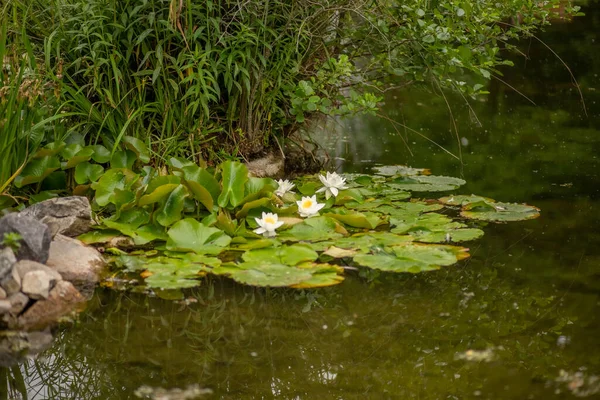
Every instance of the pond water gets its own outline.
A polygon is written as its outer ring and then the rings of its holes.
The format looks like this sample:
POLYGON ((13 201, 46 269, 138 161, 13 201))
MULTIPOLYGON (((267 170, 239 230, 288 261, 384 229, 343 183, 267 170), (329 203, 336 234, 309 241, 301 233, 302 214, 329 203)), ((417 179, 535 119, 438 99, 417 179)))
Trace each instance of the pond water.
POLYGON ((375 164, 402 164, 430 168, 434 174, 463 177, 468 182, 459 193, 486 195, 499 201, 526 202, 542 209, 541 219, 486 227, 484 238, 470 243, 472 258, 442 270, 415 275, 374 273, 350 275, 342 285, 310 291, 253 289, 224 280, 209 280, 200 288, 187 292, 186 304, 100 288, 77 323, 60 327, 51 349, 13 369, 0 369, 0 398, 128 399, 141 385, 181 389, 195 384, 213 390, 207 398, 236 399, 531 399, 600 398, 600 51, 600 2, 587 2, 586 16, 552 26, 538 36, 568 64, 580 83, 587 115, 567 68, 537 39, 520 42, 521 49, 530 58, 514 57, 515 67, 503 71, 505 84, 495 81, 489 86, 490 96, 467 105, 463 98, 447 94, 451 115, 444 99, 417 88, 387 92, 384 112, 396 125, 380 118, 362 117, 336 123, 325 139, 338 172, 366 172, 375 164))

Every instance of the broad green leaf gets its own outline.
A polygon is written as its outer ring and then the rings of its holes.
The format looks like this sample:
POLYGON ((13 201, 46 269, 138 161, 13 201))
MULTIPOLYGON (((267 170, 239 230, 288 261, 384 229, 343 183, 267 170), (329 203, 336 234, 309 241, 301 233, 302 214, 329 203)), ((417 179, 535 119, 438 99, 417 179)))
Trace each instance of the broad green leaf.
POLYGON ((93 183, 91 186, 96 192, 95 199, 97 204, 103 207, 111 203, 115 204, 115 202, 118 198, 118 194, 114 191, 118 190, 125 191, 132 187, 133 184, 138 177, 138 175, 127 169, 109 169, 98 181, 93 183))
POLYGON ((173 175, 161 175, 152 177, 146 189, 145 193, 150 194, 154 192, 158 187, 165 185, 172 185, 170 184, 179 185, 181 182, 181 178, 177 176, 173 175))
POLYGON ((357 264, 367 267, 385 271, 418 273, 419 272, 435 270, 443 266, 451 265, 468 256, 467 249, 453 246, 443 245, 432 245, 407 243, 407 244, 392 247, 390 251, 376 251, 371 254, 358 254, 353 259, 357 264))
POLYGON ((96 162, 102 164, 108 163, 110 161, 111 157, 110 151, 105 147, 101 145, 92 145, 87 147, 90 148, 94 151, 91 158, 96 162))
POLYGON ((304 222, 295 225, 287 231, 283 231, 279 236, 279 240, 300 241, 319 241, 338 238, 342 237, 343 235, 339 233, 338 225, 335 220, 329 217, 322 216, 304 219, 304 222))
POLYGON ((225 207, 230 206, 235 207, 241 203, 245 195, 245 184, 248 179, 248 171, 246 166, 242 163, 231 161, 226 161, 220 165, 222 172, 222 191, 218 199, 218 203, 220 207, 225 207))
POLYGON ((193 219, 186 218, 175 223, 167 232, 169 238, 167 242, 167 249, 175 251, 192 251, 201 254, 218 254, 231 242, 231 238, 222 231, 216 228, 208 227, 193 219))
POLYGON ((262 262, 278 264, 292 265, 296 265, 302 262, 310 261, 314 261, 318 258, 318 254, 313 250, 306 246, 300 245, 292 245, 288 246, 284 245, 284 246, 247 251, 242 257, 245 262, 254 262, 258 263, 262 262))
POLYGON ((445 231, 466 227, 461 223, 453 221, 452 219, 444 215, 435 213, 420 214, 422 215, 409 214, 400 219, 391 217, 390 222, 394 227, 390 232, 400 234, 410 233, 410 234, 421 231, 445 231))
POLYGON ((163 241, 168 241, 168 236, 164 227, 156 224, 148 224, 140 227, 135 231, 132 237, 135 244, 140 246, 156 240, 163 241))
POLYGON ((414 168, 402 165, 393 165, 389 166, 385 166, 373 167, 374 174, 385 176, 397 176, 395 175, 404 176, 427 175, 431 174, 429 169, 418 168, 414 168))
POLYGON ((379 214, 368 212, 362 213, 356 212, 352 212, 342 209, 334 209, 335 212, 331 212, 323 215, 325 216, 333 218, 349 226, 366 229, 374 229, 381 224, 386 222, 379 214))
POLYGON ((63 170, 73 168, 83 162, 86 162, 90 160, 93 153, 93 150, 89 148, 82 148, 78 145, 70 145, 66 147, 68 148, 71 146, 79 146, 80 150, 73 155, 67 158, 65 163, 62 163, 61 167, 63 170))
POLYGON ((166 184, 156 187, 153 191, 148 194, 144 195, 140 198, 138 202, 138 206, 141 207, 161 201, 177 188, 181 185, 173 183, 174 184, 166 184))
POLYGON ((65 142, 60 141, 56 141, 58 142, 53 142, 48 144, 34 153, 31 158, 34 159, 38 159, 53 156, 59 154, 66 146, 65 142))
POLYGON ((150 220, 150 213, 142 208, 137 208, 129 210, 120 213, 119 219, 104 219, 102 222, 103 225, 111 229, 117 230, 123 234, 132 237, 134 237, 138 228, 142 225, 147 224, 150 220))
POLYGON ((419 176, 401 177, 393 180, 387 185, 390 187, 401 190, 421 192, 436 191, 449 191, 454 190, 466 183, 464 180, 458 178, 442 176, 426 175, 419 176))
POLYGON ((411 232, 410 235, 414 237, 416 241, 428 243, 437 243, 454 242, 456 243, 478 239, 484 235, 484 230, 473 228, 462 228, 458 229, 453 229, 445 231, 431 231, 411 232))
POLYGON ((161 206, 154 214, 157 222, 164 227, 169 226, 178 221, 181 220, 181 216, 184 206, 185 199, 189 194, 185 186, 180 184, 170 192, 162 202, 161 206))
POLYGON ((133 151, 129 150, 118 150, 114 152, 110 161, 110 167, 113 169, 132 169, 133 166, 136 160, 136 155, 133 151))
POLYGON ((469 204, 463 207, 463 211, 459 214, 465 218, 496 222, 501 222, 518 221, 534 219, 540 216, 540 210, 536 207, 524 204, 503 203, 499 202, 489 203, 485 203, 485 206, 481 206, 483 202, 479 202, 469 204))
POLYGON ((81 185, 90 182, 94 182, 98 180, 102 176, 104 172, 104 168, 100 165, 96 164, 92 164, 86 161, 79 164, 75 167, 75 171, 74 175, 76 183, 81 185))
POLYGON ((240 283, 253 286, 266 287, 285 287, 300 284, 303 282, 308 281, 312 278, 312 274, 309 270, 287 265, 273 263, 252 261, 239 264, 235 266, 223 267, 214 268, 213 273, 220 275, 225 275, 240 283))
POLYGON ((104 243, 108 242, 121 234, 119 231, 111 229, 99 229, 97 230, 93 230, 77 237, 77 239, 88 245, 93 244, 100 243, 104 243))
POLYGON ((19 176, 16 177, 14 181, 16 187, 19 188, 34 183, 39 183, 52 173, 61 168, 60 162, 57 156, 53 155, 30 160, 23 169, 19 176))
POLYGON ((442 204, 454 206, 464 206, 473 203, 481 202, 490 203, 494 203, 495 200, 488 198, 480 196, 472 195, 451 195, 453 196, 448 196, 440 198, 439 200, 442 204))
POLYGON ((408 235, 400 235, 388 232, 370 232, 362 234, 363 233, 341 238, 331 242, 326 242, 330 245, 343 249, 356 249, 366 253, 372 248, 380 248, 402 244, 413 241, 413 237, 408 235))
POLYGON ((171 157, 169 160, 169 165, 175 169, 178 170, 183 170, 183 168, 189 166, 193 166, 197 167, 197 166, 194 162, 184 158, 176 157, 171 157))
POLYGON ((270 205, 271 205, 271 199, 269 198, 260 198, 260 199, 252 201, 246 202, 243 206, 241 210, 236 213, 236 217, 237 219, 241 219, 245 218, 248 214, 250 210, 261 207, 266 207, 270 205))
POLYGON ((148 163, 150 160, 150 152, 147 147, 145 143, 139 139, 131 136, 123 136, 122 142, 125 148, 129 150, 134 152, 139 160, 144 163, 148 163))
POLYGON ((212 211, 214 206, 214 200, 210 192, 203 186, 197 182, 192 180, 186 180, 185 183, 189 191, 195 199, 199 201, 207 210, 212 211))
POLYGON ((272 191, 276 190, 277 184, 273 179, 269 178, 263 178, 249 177, 245 185, 246 192, 246 196, 260 192, 264 189, 272 191))
POLYGON ((305 263, 297 266, 299 268, 307 270, 311 272, 311 278, 300 283, 292 285, 289 287, 297 289, 318 288, 331 286, 339 284, 344 281, 343 272, 343 268, 334 265, 326 264, 305 263))
POLYGON ((211 194, 214 203, 216 203, 221 193, 221 185, 213 175, 205 169, 198 166, 194 164, 182 167, 181 171, 183 172, 184 179, 189 182, 192 181, 197 183, 203 187, 211 194))

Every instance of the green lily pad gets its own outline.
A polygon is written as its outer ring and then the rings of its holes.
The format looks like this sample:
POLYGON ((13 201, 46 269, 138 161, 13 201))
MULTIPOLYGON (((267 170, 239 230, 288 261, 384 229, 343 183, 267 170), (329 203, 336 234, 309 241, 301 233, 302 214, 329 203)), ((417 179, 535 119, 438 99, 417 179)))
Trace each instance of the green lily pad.
POLYGON ((158 188, 164 185, 178 185, 181 183, 181 179, 179 176, 171 175, 159 175, 157 176, 151 177, 150 181, 147 186, 145 192, 146 194, 150 194, 154 192, 158 188))
POLYGON ((240 283, 253 286, 266 287, 287 287, 308 281, 312 278, 312 274, 310 270, 282 264, 272 263, 257 261, 252 261, 213 269, 212 273, 219 275, 225 275, 240 283))
POLYGON ((61 156, 67 161, 62 163, 61 167, 63 170, 73 168, 80 164, 80 163, 89 161, 93 154, 93 149, 86 147, 84 148, 78 144, 70 144, 61 152, 61 156))
POLYGON ((36 159, 53 156, 58 154, 66 147, 66 143, 60 141, 49 143, 48 144, 34 153, 31 158, 36 159))
POLYGON ((528 220, 538 218, 540 215, 540 210, 536 207, 524 204, 505 203, 497 202, 492 203, 480 202, 471 203, 463 207, 460 215, 466 218, 494 222, 504 222, 528 220))
POLYGON ((465 225, 461 223, 453 221, 452 219, 444 215, 435 213, 427 213, 419 215, 409 214, 401 219, 391 218, 390 222, 394 227, 391 231, 392 233, 403 234, 422 231, 441 231, 445 232, 451 230, 465 227, 465 225))
POLYGON ((117 169, 121 168, 126 169, 132 169, 135 162, 137 158, 136 153, 130 150, 116 150, 112 156, 110 162, 110 167, 113 169, 117 169))
POLYGON ((165 198, 171 194, 174 190, 180 186, 180 184, 170 183, 172 184, 166 184, 156 187, 153 191, 146 194, 141 197, 138 202, 138 206, 142 207, 151 204, 162 201, 165 198))
POLYGON ((338 238, 344 236, 339 231, 338 224, 335 220, 329 217, 322 216, 305 219, 302 223, 296 224, 288 230, 282 232, 279 236, 279 240, 290 241, 319 241, 338 238))
POLYGON ((208 191, 211 195, 213 199, 213 203, 217 203, 219 196, 221 193, 221 185, 213 175, 204 168, 202 168, 194 164, 182 167, 181 171, 183 172, 184 178, 187 182, 196 182, 208 191))
POLYGON ((428 175, 432 174, 429 169, 419 168, 414 168, 402 165, 392 165, 390 166, 383 166, 373 167, 373 170, 376 175, 389 176, 394 176, 398 175, 403 176, 428 175))
POLYGON ((448 243, 452 242, 456 243, 478 239, 484 235, 484 231, 476 228, 462 228, 458 229, 453 229, 445 231, 429 231, 411 232, 410 235, 414 237, 416 241, 428 243, 448 243))
POLYGON ((472 195, 451 195, 453 196, 448 196, 438 199, 439 202, 446 205, 457 206, 464 206, 473 203, 481 202, 492 203, 496 202, 493 199, 480 196, 472 195))
POLYGON ((306 246, 295 244, 297 245, 283 246, 272 248, 267 248, 248 251, 244 253, 242 257, 244 261, 257 263, 264 262, 276 264, 296 265, 302 262, 310 261, 314 261, 318 258, 318 254, 313 250, 306 246))
POLYGON ((224 248, 230 244, 231 238, 219 229, 208 227, 191 218, 185 218, 175 223, 168 231, 167 249, 175 251, 188 251, 195 252, 199 254, 211 254, 215 255, 220 253, 224 248))
POLYGON ((105 147, 101 145, 92 145, 87 147, 90 148, 94 151, 93 152, 91 159, 100 164, 104 164, 109 162, 111 158, 111 155, 109 150, 105 147))
POLYGON ((163 241, 168 241, 168 236, 165 227, 155 224, 147 224, 138 228, 134 233, 132 237, 136 245, 140 246, 156 240, 163 241))
POLYGON ((365 212, 363 213, 350 211, 343 208, 337 208, 324 215, 324 216, 333 218, 349 226, 358 228, 369 229, 373 229, 382 224, 386 223, 386 220, 381 218, 381 215, 371 212, 365 212))
POLYGON ((297 266, 297 267, 311 272, 311 278, 296 284, 291 285, 290 288, 302 289, 326 287, 339 284, 344 281, 343 272, 343 268, 334 265, 326 264, 305 263, 297 266))
POLYGON ((121 213, 118 219, 104 219, 102 222, 103 225, 111 229, 117 230, 123 234, 132 237, 134 237, 138 228, 142 225, 147 224, 150 220, 150 213, 144 209, 138 208, 128 210, 121 213))
POLYGON ((404 272, 417 273, 425 271, 437 270, 442 266, 446 266, 451 265, 462 259, 468 257, 467 249, 459 247, 446 245, 436 245, 407 243, 407 244, 391 247, 389 251, 377 251, 371 254, 362 254, 356 255, 353 259, 358 265, 380 270, 394 272, 404 272))
POLYGON ((413 241, 413 237, 408 235, 400 235, 388 232, 369 232, 367 233, 354 235, 338 239, 333 242, 326 242, 331 245, 343 249, 356 249, 366 253, 372 248, 379 248, 397 245, 413 241))
POLYGON ((428 175, 424 175, 420 176, 413 176, 396 178, 389 183, 388 186, 397 189, 416 192, 445 191, 449 191, 454 190, 466 183, 464 180, 452 177, 428 175))
POLYGON ((100 229, 96 230, 93 230, 77 237, 77 239, 88 245, 93 244, 100 243, 104 243, 108 242, 115 237, 116 237, 122 234, 118 230, 110 229, 100 229))

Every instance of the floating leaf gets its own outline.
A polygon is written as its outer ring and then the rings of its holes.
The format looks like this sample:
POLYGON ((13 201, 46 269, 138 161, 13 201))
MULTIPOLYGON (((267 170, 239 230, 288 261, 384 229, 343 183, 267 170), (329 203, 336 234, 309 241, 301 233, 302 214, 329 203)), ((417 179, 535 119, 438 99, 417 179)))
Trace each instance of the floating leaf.
POLYGON ((244 204, 241 210, 237 213, 236 214, 236 218, 240 219, 245 218, 250 210, 261 207, 265 207, 271 205, 271 199, 269 198, 260 198, 260 199, 248 202, 244 204))
POLYGON ((229 205, 235 207, 243 201, 245 193, 245 185, 248 179, 248 171, 246 166, 242 163, 231 161, 227 161, 221 164, 222 174, 222 191, 218 198, 218 203, 220 207, 226 207, 229 205))
POLYGON ((329 217, 321 216, 304 219, 304 222, 294 225, 291 229, 282 232, 279 236, 281 240, 300 241, 300 240, 313 241, 318 241, 343 237, 343 235, 339 233, 338 225, 335 220, 329 217))
POLYGON ((53 155, 54 156, 47 156, 30 160, 23 169, 19 176, 16 177, 14 181, 16 187, 19 188, 34 183, 39 183, 56 170, 60 169, 61 165, 58 157, 53 155))
POLYGON ((218 254, 231 242, 231 238, 219 229, 208 227, 191 218, 185 218, 175 223, 167 232, 169 238, 167 242, 167 249, 177 251, 192 251, 201 254, 218 254))
POLYGON ((148 224, 142 226, 135 231, 132 237, 136 245, 140 246, 153 241, 158 240, 163 241, 167 241, 168 237, 166 231, 164 227, 156 224, 148 224))
POLYGON ((249 262, 253 261, 258 263, 263 262, 278 264, 292 265, 296 265, 302 262, 313 261, 318 258, 318 254, 309 247, 301 245, 292 245, 290 246, 285 246, 253 250, 244 253, 242 257, 244 261, 249 262))
POLYGON ((305 264, 298 265, 297 268, 305 269, 311 272, 311 278, 296 284, 289 286, 292 288, 301 289, 325 287, 336 285, 342 282, 345 278, 341 275, 343 272, 343 268, 334 265, 326 264, 304 263, 305 264))
POLYGON ((465 227, 465 225, 454 221, 450 218, 444 215, 435 213, 428 213, 419 215, 409 214, 400 219, 393 218, 389 221, 394 227, 390 232, 401 234, 423 231, 446 231, 465 227))
POLYGON ((185 198, 190 195, 184 185, 179 185, 168 194, 162 203, 160 208, 154 214, 157 222, 164 227, 169 226, 178 221, 181 220, 181 216, 184 206, 185 198))
POLYGON ((429 169, 419 168, 414 168, 402 165, 393 165, 389 166, 383 166, 373 167, 374 174, 385 176, 394 176, 398 175, 403 176, 428 175, 432 174, 429 169))
POLYGON ((77 239, 88 245, 93 244, 100 243, 104 243, 108 242, 121 234, 118 230, 110 229, 101 229, 97 230, 93 230, 77 237, 77 239))
POLYGON ((322 254, 324 254, 334 258, 343 258, 352 257, 358 253, 356 250, 352 250, 344 249, 333 246, 331 246, 322 254))
POLYGON ((325 216, 333 218, 349 226, 358 228, 369 229, 374 229, 378 226, 386 222, 380 215, 375 213, 369 212, 362 213, 358 212, 352 212, 347 210, 343 209, 334 209, 335 212, 331 212, 323 215, 325 216))
POLYGON ((464 180, 452 177, 428 175, 430 176, 422 175, 424 176, 414 176, 397 178, 390 182, 388 185, 393 188, 403 190, 420 192, 437 191, 449 191, 454 190, 466 183, 464 180))
POLYGON ((269 263, 258 261, 253 261, 229 266, 215 268, 212 272, 219 275, 225 275, 240 283, 253 286, 268 287, 285 287, 299 284, 308 281, 312 278, 312 274, 310 270, 282 264, 269 263))
POLYGON ((367 267, 385 271, 418 273, 419 272, 435 270, 443 266, 451 265, 468 256, 467 249, 455 246, 441 245, 432 245, 408 243, 406 244, 392 247, 389 252, 381 251, 370 254, 360 254, 355 256, 353 260, 360 265, 367 267))
POLYGON ((104 172, 104 168, 100 165, 96 164, 92 164, 86 161, 79 164, 75 167, 75 171, 74 175, 76 183, 81 185, 90 182, 94 182, 98 180, 102 176, 104 172))
POLYGON ((150 153, 145 143, 139 139, 131 136, 123 136, 122 142, 125 148, 135 153, 137 157, 141 162, 146 163, 150 162, 150 153))
POLYGON ((429 231, 411 232, 410 235, 414 237, 416 241, 428 243, 436 243, 455 242, 455 243, 474 240, 482 237, 485 233, 481 229, 471 228, 462 228, 460 229, 452 229, 445 231, 429 231))
POLYGON ((137 208, 122 212, 117 220, 109 219, 105 219, 102 221, 103 225, 111 229, 117 230, 123 234, 132 237, 134 237, 138 228, 142 225, 147 224, 150 220, 150 213, 142 208, 137 208))
POLYGON ((334 242, 327 242, 334 246, 343 249, 355 249, 363 252, 367 252, 372 248, 380 248, 388 246, 392 246, 402 244, 413 241, 413 237, 408 235, 400 235, 388 232, 371 232, 363 234, 358 234, 343 238, 338 239, 334 242))
POLYGON ((472 195, 451 195, 453 196, 448 196, 438 199, 439 202, 446 205, 457 206, 464 206, 469 204, 478 202, 493 203, 496 201, 492 199, 480 196, 472 195))
POLYGON ((463 211, 461 211, 460 215, 466 218, 496 222, 520 221, 525 220, 534 219, 540 216, 540 210, 536 207, 524 204, 505 203, 497 202, 491 203, 478 202, 474 203, 471 203, 463 207, 463 211))

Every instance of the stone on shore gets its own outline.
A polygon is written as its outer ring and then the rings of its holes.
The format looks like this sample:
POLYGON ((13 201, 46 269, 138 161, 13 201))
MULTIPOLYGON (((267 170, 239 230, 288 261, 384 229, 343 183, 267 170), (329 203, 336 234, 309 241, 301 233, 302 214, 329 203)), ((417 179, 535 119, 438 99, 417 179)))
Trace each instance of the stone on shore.
POLYGON ((50 256, 47 262, 48 266, 60 273, 63 279, 72 282, 81 292, 92 292, 106 266, 106 264, 101 254, 94 248, 84 245, 81 241, 58 234, 52 242, 50 248, 50 256))
POLYGON ((28 296, 20 292, 10 295, 7 300, 10 302, 11 307, 9 311, 13 316, 18 316, 25 308, 29 302, 28 296))
POLYGON ((10 272, 13 266, 17 261, 14 253, 11 248, 7 247, 0 250, 0 280, 10 272))
POLYGON ((47 225, 33 218, 17 213, 12 213, 5 216, 0 219, 0 242, 6 233, 18 233, 21 237, 20 246, 16 254, 17 260, 28 259, 42 263, 46 262, 48 258, 51 239, 50 231, 47 225))
POLYGON ((28 260, 21 260, 14 265, 14 269, 15 269, 22 280, 27 273, 34 271, 43 271, 51 276, 53 282, 52 287, 54 286, 55 282, 63 280, 61 274, 54 269, 43 264, 38 263, 34 261, 28 260))
POLYGON ((89 201, 86 197, 78 196, 73 196, 69 197, 54 198, 35 204, 21 212, 21 215, 33 218, 49 226, 52 237, 57 234, 61 234, 72 237, 88 232, 92 222, 92 215, 89 201))
POLYGON ((77 305, 85 300, 83 297, 71 283, 63 280, 58 282, 55 287, 51 290, 47 299, 36 302, 17 318, 17 328, 30 331, 43 328, 55 322, 61 317, 76 309, 77 305))
POLYGON ((44 299, 48 297, 51 287, 51 283, 56 282, 47 272, 39 270, 37 271, 32 271, 25 274, 22 280, 22 284, 21 291, 25 294, 30 298, 35 300, 44 299))
POLYGON ((0 300, 6 299, 7 298, 7 294, 5 290, 0 287, 0 300))
POLYGON ((0 287, 5 291, 7 295, 10 295, 19 292, 21 289, 21 278, 14 267, 5 277, 0 280, 0 287))

